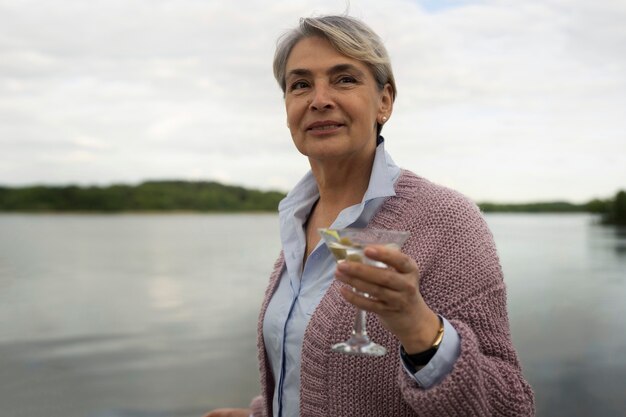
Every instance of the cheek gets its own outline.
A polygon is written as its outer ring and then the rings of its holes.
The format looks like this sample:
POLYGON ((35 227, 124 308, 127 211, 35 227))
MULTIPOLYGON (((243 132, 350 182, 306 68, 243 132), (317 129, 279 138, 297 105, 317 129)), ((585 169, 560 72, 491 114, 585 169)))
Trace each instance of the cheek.
POLYGON ((285 103, 285 106, 288 123, 291 130, 296 126, 298 122, 301 117, 302 112, 297 104, 290 100, 285 103))
POLYGON ((287 126, 290 132, 292 139, 297 146, 297 138, 299 134, 299 123, 301 118, 298 111, 297 112, 297 107, 292 104, 294 103, 286 102, 285 107, 287 119, 287 126))

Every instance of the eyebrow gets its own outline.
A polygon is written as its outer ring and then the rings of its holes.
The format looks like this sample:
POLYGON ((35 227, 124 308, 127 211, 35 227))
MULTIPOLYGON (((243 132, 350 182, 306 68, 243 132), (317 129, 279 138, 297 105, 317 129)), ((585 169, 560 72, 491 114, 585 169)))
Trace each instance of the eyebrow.
MULTIPOLYGON (((364 76, 363 72, 355 66, 351 64, 339 64, 330 68, 325 72, 329 75, 347 71, 354 73, 358 76, 364 76)), ((297 68, 288 72, 286 78, 293 76, 311 76, 312 72, 307 69, 301 69, 297 68)))

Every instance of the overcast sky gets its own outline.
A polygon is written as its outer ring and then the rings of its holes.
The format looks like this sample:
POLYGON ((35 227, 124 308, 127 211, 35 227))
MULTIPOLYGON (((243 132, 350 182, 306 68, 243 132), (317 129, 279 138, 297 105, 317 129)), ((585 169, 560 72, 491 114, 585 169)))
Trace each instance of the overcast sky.
MULTIPOLYGON (((303 16, 344 12, 347 1, 81 0, 0 0, 0 185, 137 183, 149 179, 213 180, 265 189, 289 190, 308 169, 308 161, 294 149, 286 124, 282 95, 270 71, 276 38, 303 16)), ((399 89, 394 112, 384 131, 387 149, 399 165, 478 200, 513 201, 565 199, 578 202, 597 197, 608 197, 626 186, 626 0, 487 0, 483 1, 351 0, 350 14, 367 22, 383 38, 390 53, 399 89)))

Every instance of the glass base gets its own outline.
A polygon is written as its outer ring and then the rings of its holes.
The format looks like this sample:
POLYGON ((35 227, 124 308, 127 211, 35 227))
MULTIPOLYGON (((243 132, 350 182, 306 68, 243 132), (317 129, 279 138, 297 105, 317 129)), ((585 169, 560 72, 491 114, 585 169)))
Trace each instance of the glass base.
POLYGON ((331 347, 332 351, 351 355, 374 356, 382 356, 386 354, 386 348, 371 341, 366 337, 356 337, 352 336, 348 341, 336 344, 331 347))

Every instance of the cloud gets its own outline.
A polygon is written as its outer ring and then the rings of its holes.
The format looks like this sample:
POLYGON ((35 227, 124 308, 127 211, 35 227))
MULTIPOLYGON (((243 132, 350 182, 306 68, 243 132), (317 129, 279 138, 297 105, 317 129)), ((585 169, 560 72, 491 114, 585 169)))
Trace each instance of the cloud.
MULTIPOLYGON (((271 62, 277 37, 304 15, 344 12, 345 4, 332 1, 251 1, 229 2, 189 0, 81 1, 69 0, 50 2, 30 1, 0 3, 0 184, 136 182, 153 178, 217 179, 260 188, 290 188, 307 169, 307 161, 293 147, 287 130, 281 93, 272 76, 271 62)), ((626 105, 626 5, 616 0, 593 3, 580 0, 480 1, 450 1, 442 2, 395 0, 386 2, 350 1, 350 13, 368 22, 386 40, 400 89, 392 118, 385 128, 387 146, 398 163, 436 181, 454 187, 476 199, 511 200, 566 198, 579 201, 595 196, 608 196, 625 185, 626 166, 618 156, 626 154, 626 125, 621 114, 626 105)))

